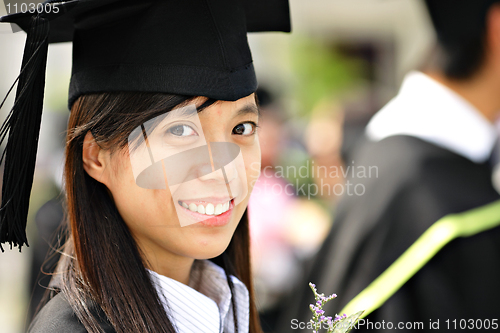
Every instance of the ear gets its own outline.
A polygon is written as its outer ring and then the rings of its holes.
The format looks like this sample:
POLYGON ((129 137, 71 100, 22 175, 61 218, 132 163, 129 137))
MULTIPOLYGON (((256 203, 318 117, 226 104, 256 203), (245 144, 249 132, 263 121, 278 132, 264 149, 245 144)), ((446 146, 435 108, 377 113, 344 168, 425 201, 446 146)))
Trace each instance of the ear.
POLYGON ((90 131, 88 131, 84 139, 82 157, 84 170, 86 171, 89 176, 100 182, 105 184, 106 182, 105 172, 106 162, 104 150, 99 147, 90 131))
POLYGON ((490 8, 487 14, 486 20, 487 38, 487 42, 489 51, 493 59, 500 59, 500 4, 493 4, 490 8))

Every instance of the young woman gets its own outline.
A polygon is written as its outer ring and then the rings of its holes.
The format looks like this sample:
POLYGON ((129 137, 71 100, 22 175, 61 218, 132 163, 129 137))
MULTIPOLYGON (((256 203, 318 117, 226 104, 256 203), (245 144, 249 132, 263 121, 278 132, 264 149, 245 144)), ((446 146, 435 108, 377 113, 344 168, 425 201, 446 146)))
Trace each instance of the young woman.
MULTIPOLYGON (((71 243, 66 246, 62 267, 60 267, 62 296, 50 302, 67 302, 88 330, 99 327, 83 300, 92 300, 99 305, 110 324, 116 331, 131 332, 165 331, 184 328, 183 332, 196 331, 219 332, 219 324, 228 331, 246 331, 257 332, 259 327, 252 299, 249 253, 248 221, 245 213, 248 195, 237 205, 233 204, 235 197, 227 211, 196 223, 181 227, 170 189, 147 189, 139 187, 136 183, 131 165, 128 139, 133 130, 150 119, 163 115, 165 111, 191 104, 198 106, 199 116, 206 141, 231 142, 237 144, 245 158, 246 184, 250 190, 256 175, 249 165, 260 162, 260 151, 256 130, 258 115, 256 111, 241 112, 241 110, 257 110, 254 94, 233 102, 225 101, 210 101, 210 106, 204 106, 206 98, 190 98, 176 95, 124 93, 104 94, 80 96, 71 110, 67 143, 65 178, 68 214, 71 232, 71 243), (210 305, 210 297, 194 291, 192 295, 186 286, 212 288, 211 284, 222 291, 214 297, 220 297, 220 316, 216 310, 214 316, 205 319, 210 305), (224 295, 225 284, 233 295, 224 295), (171 308, 171 319, 163 310, 171 308), (193 274, 203 274, 193 282, 193 274), (214 258, 212 262, 195 261, 214 258), (179 302, 182 306, 178 309, 173 302, 179 302), (232 300, 224 305, 225 298, 232 300), (223 270, 210 263, 217 263, 223 270), (230 279, 231 275, 240 279, 230 279)), ((192 137, 200 136, 199 130, 188 117, 183 124, 177 120, 166 127, 159 125, 151 133, 160 132, 163 141, 177 146, 192 145, 192 137)), ((36 332, 49 322, 67 324, 67 318, 54 317, 44 309, 32 325, 31 331, 36 332)), ((212 189, 220 180, 214 172, 197 181, 202 189, 212 189)), ((198 200, 198 206, 218 205, 217 197, 198 200)), ((197 211, 185 210, 190 215, 204 215, 197 211)))
MULTIPOLYGON (((71 112, 68 128, 65 167, 65 189, 69 237, 52 282, 53 290, 50 298, 31 324, 30 332, 261 332, 254 303, 249 256, 249 235, 246 208, 253 183, 257 177, 255 163, 260 163, 260 150, 257 137, 258 111, 255 95, 256 83, 245 32, 269 30, 289 31, 287 1, 241 3, 237 1, 151 1, 87 0, 65 3, 50 2, 43 13, 22 13, 4 17, 1 21, 14 22, 29 32, 12 120, 6 125, 11 131, 9 142, 31 144, 32 136, 23 121, 31 125, 35 114, 41 114, 42 76, 47 42, 73 40, 73 68, 69 100, 71 112), (262 20, 258 6, 264 4, 268 14, 275 12, 271 23, 262 20)), ((8 146, 6 164, 9 182, 26 185, 26 171, 16 172, 15 167, 24 158, 8 146)), ((26 238, 11 231, 19 216, 2 213, 2 228, 10 231, 0 241, 22 246, 26 238)), ((6 213, 19 197, 6 186, 1 211, 6 213)))

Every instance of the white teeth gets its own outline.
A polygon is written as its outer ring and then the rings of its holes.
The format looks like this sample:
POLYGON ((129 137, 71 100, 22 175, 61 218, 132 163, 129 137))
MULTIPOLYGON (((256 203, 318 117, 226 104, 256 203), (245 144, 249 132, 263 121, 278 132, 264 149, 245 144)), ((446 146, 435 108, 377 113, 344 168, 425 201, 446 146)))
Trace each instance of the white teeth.
POLYGON ((192 212, 197 212, 197 205, 193 203, 189 204, 189 210, 194 211, 192 212))
POLYGON ((214 205, 212 203, 208 203, 206 207, 205 212, 206 215, 213 215, 214 213, 214 205))
POLYGON ((210 203, 207 204, 206 207, 202 205, 201 204, 197 205, 194 203, 190 203, 189 206, 186 202, 179 201, 179 205, 180 203, 184 208, 188 209, 193 212, 197 212, 201 214, 210 215, 219 215, 229 210, 230 205, 230 201, 228 201, 222 204, 218 204, 214 206, 214 204, 210 203))

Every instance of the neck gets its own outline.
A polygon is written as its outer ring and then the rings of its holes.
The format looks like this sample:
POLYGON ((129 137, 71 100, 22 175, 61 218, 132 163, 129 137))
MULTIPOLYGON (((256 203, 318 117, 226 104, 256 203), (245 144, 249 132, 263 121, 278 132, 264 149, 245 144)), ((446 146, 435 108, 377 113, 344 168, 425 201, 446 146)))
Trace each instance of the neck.
POLYGON ((486 119, 493 123, 498 118, 500 109, 500 79, 493 73, 489 73, 483 70, 475 75, 471 78, 462 80, 452 79, 446 76, 440 71, 436 71, 426 72, 427 75, 455 92, 472 104, 486 119))
POLYGON ((141 249, 148 265, 147 268, 159 274, 170 278, 187 285, 189 284, 190 273, 194 262, 194 259, 169 252, 162 249, 153 249, 145 246, 141 246, 141 249))

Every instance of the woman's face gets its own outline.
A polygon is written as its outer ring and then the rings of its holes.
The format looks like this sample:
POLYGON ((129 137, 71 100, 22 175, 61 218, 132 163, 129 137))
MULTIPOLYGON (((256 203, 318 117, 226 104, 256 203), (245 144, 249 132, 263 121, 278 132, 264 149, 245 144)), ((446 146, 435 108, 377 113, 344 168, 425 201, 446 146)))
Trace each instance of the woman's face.
MULTIPOLYGON (((185 257, 195 259, 204 259, 216 257, 226 249, 247 205, 253 184, 258 177, 260 168, 260 149, 256 129, 258 115, 254 94, 233 102, 219 101, 198 113, 193 105, 175 109, 164 117, 160 117, 154 126, 144 126, 138 129, 139 137, 146 139, 136 148, 132 148, 134 141, 130 139, 128 148, 112 154, 106 151, 105 159, 109 165, 104 171, 103 183, 107 186, 121 215, 137 242, 149 261, 164 260, 176 257, 185 257)), ((199 105, 204 101, 200 100, 195 104, 199 105)))

